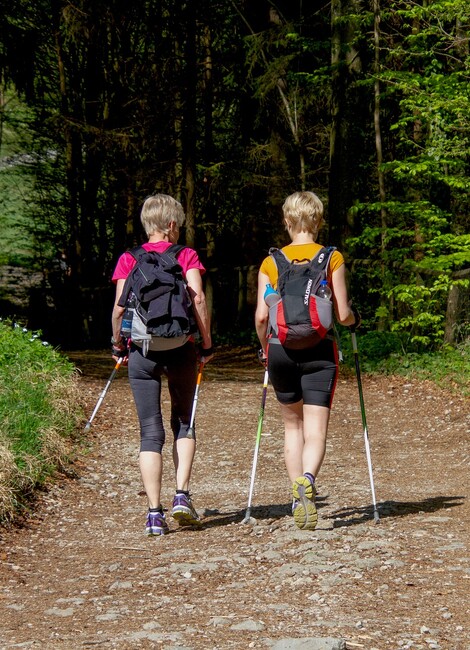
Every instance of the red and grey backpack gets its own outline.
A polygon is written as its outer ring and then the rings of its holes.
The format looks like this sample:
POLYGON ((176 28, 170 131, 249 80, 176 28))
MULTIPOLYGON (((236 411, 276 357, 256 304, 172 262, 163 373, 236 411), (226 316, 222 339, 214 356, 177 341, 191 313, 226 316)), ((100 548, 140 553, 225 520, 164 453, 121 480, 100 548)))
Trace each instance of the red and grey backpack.
POLYGON ((273 258, 278 270, 277 292, 281 295, 278 303, 269 308, 269 315, 270 325, 274 336, 278 338, 281 344, 288 349, 303 349, 313 347, 323 340, 333 325, 333 307, 331 301, 316 295, 318 289, 322 281, 327 279, 328 266, 335 247, 324 247, 311 259, 289 260, 283 252, 276 248, 271 248, 269 253, 273 258))

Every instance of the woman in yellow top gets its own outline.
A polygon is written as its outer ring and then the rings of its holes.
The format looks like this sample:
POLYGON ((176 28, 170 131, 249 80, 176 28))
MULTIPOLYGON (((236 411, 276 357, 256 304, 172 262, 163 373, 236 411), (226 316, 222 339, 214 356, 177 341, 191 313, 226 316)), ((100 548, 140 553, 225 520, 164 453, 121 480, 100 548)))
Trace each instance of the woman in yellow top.
MULTIPOLYGON (((317 514, 314 501, 315 493, 315 481, 324 459, 330 411, 338 372, 338 359, 336 343, 332 337, 327 337, 314 347, 301 350, 286 349, 268 330, 268 308, 264 300, 266 285, 277 286, 278 272, 273 258, 269 255, 261 265, 258 278, 258 295, 255 321, 257 334, 261 344, 263 357, 267 360, 269 376, 279 402, 285 431, 284 457, 289 478, 292 483, 293 497, 292 509, 295 522, 298 528, 314 530, 317 523, 317 514)), ((323 204, 314 193, 303 191, 289 195, 283 206, 283 220, 292 242, 282 249, 289 260, 300 259, 312 259, 322 247, 316 240, 323 218, 323 204)), ((344 257, 336 250, 331 257, 327 272, 328 284, 332 291, 332 298, 336 320, 346 326, 357 326, 360 319, 358 313, 350 306, 346 285, 344 257)))

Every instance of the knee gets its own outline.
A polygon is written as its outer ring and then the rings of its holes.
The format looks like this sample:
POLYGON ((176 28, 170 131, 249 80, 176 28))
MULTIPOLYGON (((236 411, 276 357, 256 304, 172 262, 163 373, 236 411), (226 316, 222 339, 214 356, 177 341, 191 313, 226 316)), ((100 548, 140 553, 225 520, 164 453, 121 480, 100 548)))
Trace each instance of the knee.
POLYGON ((165 434, 162 423, 161 417, 155 416, 141 421, 141 438, 140 451, 143 452, 148 451, 161 453, 162 451, 165 440, 165 434))

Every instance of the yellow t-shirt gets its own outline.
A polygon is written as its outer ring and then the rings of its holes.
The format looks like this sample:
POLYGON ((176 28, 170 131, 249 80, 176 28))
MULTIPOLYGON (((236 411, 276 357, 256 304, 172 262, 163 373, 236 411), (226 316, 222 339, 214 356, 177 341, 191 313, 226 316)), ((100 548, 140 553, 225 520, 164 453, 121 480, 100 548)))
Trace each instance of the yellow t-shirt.
MULTIPOLYGON (((282 248, 282 252, 286 255, 289 260, 302 260, 306 259, 311 260, 318 252, 323 247, 319 244, 313 242, 306 244, 290 244, 282 248)), ((278 271, 275 261, 271 256, 267 256, 263 261, 260 267, 260 271, 269 277, 271 285, 275 288, 277 287, 278 271)), ((327 275, 328 282, 331 286, 331 274, 345 262, 343 256, 339 251, 335 250, 330 260, 327 275)))

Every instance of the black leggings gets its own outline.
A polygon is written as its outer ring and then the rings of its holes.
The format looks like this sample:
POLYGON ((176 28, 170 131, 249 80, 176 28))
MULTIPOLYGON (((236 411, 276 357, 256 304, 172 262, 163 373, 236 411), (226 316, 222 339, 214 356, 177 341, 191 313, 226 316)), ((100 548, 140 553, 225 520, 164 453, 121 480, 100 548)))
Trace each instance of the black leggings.
POLYGON ((161 453, 165 440, 165 430, 162 417, 161 402, 162 375, 167 376, 171 402, 171 426, 175 440, 187 437, 196 383, 197 356, 194 343, 188 342, 183 346, 170 350, 154 352, 149 351, 147 357, 143 356, 140 347, 132 346, 129 356, 128 369, 128 374, 140 424, 141 442, 140 451, 149 451, 161 453))
POLYGON ((283 404, 293 404, 303 399, 304 404, 323 406, 331 408, 338 372, 338 361, 336 344, 333 340, 325 339, 313 348, 302 350, 288 350, 279 343, 270 342, 268 350, 268 366, 269 376, 279 402, 283 404))

